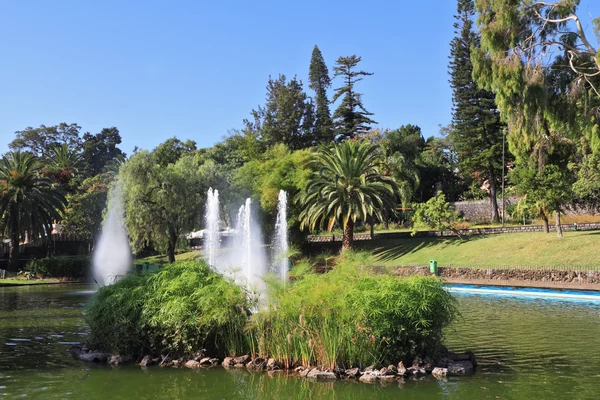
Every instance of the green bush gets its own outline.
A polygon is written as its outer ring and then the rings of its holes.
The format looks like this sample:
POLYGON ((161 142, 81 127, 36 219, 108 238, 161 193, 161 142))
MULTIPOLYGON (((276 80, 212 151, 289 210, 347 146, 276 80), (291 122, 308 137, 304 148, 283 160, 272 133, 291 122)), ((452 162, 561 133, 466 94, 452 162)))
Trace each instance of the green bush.
POLYGON ((39 278, 43 277, 62 278, 80 279, 85 277, 90 263, 90 258, 86 256, 58 256, 39 259, 34 259, 28 262, 24 268, 23 272, 33 275, 39 278))
POLYGON ((270 355, 288 364, 316 365, 329 368, 355 366, 363 367, 377 363, 395 363, 401 360, 411 360, 416 356, 434 356, 441 342, 443 328, 451 322, 456 313, 456 306, 453 297, 443 288, 441 279, 433 277, 414 277, 403 279, 391 276, 375 276, 369 274, 370 255, 363 253, 346 253, 332 271, 322 275, 307 273, 303 264, 303 272, 294 271, 295 281, 284 288, 277 288, 271 293, 269 307, 256 315, 254 321, 258 353, 270 355))
POLYGON ((244 291, 197 260, 188 260, 168 265, 153 273, 136 273, 128 275, 115 284, 101 289, 92 299, 87 308, 86 319, 91 329, 88 341, 93 348, 104 351, 126 354, 168 354, 172 357, 188 355, 205 347, 211 355, 223 355, 244 351, 248 348, 243 332, 248 320, 249 312, 253 305, 244 291))

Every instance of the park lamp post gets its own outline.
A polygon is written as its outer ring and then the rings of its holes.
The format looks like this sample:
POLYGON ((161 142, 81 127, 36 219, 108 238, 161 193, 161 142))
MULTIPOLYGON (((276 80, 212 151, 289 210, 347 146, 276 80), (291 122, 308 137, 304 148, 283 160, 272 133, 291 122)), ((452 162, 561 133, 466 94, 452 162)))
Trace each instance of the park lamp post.
POLYGON ((505 203, 504 199, 505 183, 505 145, 506 133, 507 129, 506 126, 503 130, 503 134, 502 155, 502 184, 501 188, 502 210, 502 218, 501 216, 502 227, 504 227, 505 221, 505 203))

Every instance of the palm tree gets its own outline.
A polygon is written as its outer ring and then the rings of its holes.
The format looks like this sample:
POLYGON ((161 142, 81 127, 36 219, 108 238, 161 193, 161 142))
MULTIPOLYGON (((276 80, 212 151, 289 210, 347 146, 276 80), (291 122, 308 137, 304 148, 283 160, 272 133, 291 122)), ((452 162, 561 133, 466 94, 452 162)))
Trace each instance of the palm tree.
POLYGON ((44 236, 51 232, 53 220, 59 218, 66 204, 64 196, 52 185, 51 181, 40 174, 40 165, 37 158, 30 153, 10 152, 3 156, 0 162, 0 233, 10 238, 11 246, 9 258, 9 269, 14 271, 18 270, 19 248, 19 242, 27 236, 33 238, 44 236))
POLYGON ((384 161, 378 147, 367 142, 347 141, 328 148, 321 148, 317 153, 313 161, 314 165, 320 168, 313 176, 305 191, 299 194, 297 200, 303 208, 300 214, 301 229, 307 227, 312 231, 318 226, 331 230, 336 222, 344 228, 342 250, 350 249, 353 244, 353 235, 354 225, 357 220, 365 221, 370 215, 381 219, 381 210, 387 207, 392 206, 398 189, 395 180, 391 177, 383 174, 380 169, 384 161))
POLYGON ((51 148, 48 159, 46 161, 47 167, 44 172, 44 175, 63 187, 68 187, 72 180, 83 167, 83 160, 82 155, 72 150, 65 144, 61 145, 57 145, 51 148))

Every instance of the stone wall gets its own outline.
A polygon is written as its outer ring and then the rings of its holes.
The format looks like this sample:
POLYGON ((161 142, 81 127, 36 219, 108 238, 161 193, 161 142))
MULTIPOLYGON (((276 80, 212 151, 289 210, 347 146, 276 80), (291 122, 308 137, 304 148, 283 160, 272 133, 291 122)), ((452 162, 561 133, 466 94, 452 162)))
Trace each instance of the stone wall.
MULTIPOLYGON (((470 222, 489 222, 491 219, 491 207, 489 198, 484 200, 451 202, 450 205, 458 212, 461 217, 470 222)), ((504 198, 505 207, 515 204, 519 201, 519 197, 504 198)), ((502 201, 500 197, 497 198, 500 216, 501 216, 502 210, 502 201)))
MULTIPOLYGON (((542 286, 554 287, 562 284, 572 286, 572 285, 591 286, 600 286, 600 271, 591 268, 587 269, 579 267, 568 270, 564 270, 549 268, 514 269, 510 268, 471 268, 449 267, 438 267, 438 276, 448 281, 479 282, 484 282, 489 285, 514 282, 538 284, 542 286)), ((424 276, 431 275, 428 267, 398 267, 395 272, 397 276, 404 276, 415 275, 424 276)))

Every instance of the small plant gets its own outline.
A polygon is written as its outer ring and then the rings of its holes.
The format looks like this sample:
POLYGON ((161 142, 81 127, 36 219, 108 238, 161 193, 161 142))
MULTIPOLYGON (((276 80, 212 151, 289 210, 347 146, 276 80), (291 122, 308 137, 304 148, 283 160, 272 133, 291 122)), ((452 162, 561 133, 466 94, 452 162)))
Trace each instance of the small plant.
POLYGON ((416 204, 414 207, 413 226, 412 236, 414 236, 419 227, 427 227, 442 232, 446 230, 452 230, 460 237, 456 228, 455 225, 458 221, 458 214, 452 209, 450 205, 446 200, 445 195, 440 191, 438 191, 437 195, 429 200, 425 203, 416 204))

